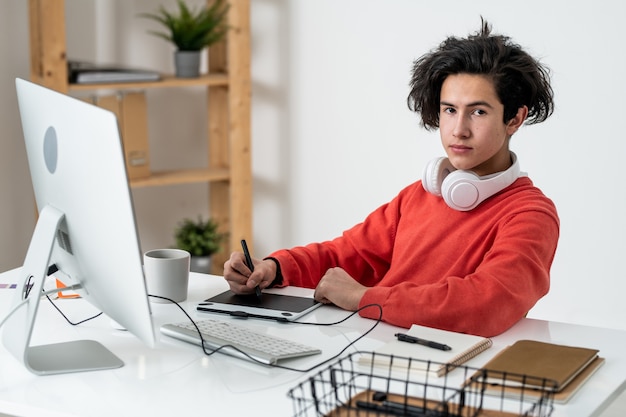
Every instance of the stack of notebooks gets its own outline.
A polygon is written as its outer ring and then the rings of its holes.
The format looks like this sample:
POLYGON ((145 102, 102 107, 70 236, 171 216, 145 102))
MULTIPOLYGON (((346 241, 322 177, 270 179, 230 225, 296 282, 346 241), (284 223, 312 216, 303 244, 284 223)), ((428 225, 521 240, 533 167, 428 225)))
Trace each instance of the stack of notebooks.
MULTIPOLYGON (((466 384, 482 384, 486 382, 484 389, 485 394, 504 397, 517 398, 524 396, 539 398, 549 391, 556 403, 566 403, 606 360, 598 355, 599 351, 595 349, 562 345, 531 340, 520 340, 505 348, 480 368, 466 384)), ((414 343, 409 343, 394 339, 375 351, 372 355, 363 355, 359 360, 360 365, 422 373, 440 377, 466 362, 492 346, 492 341, 488 338, 413 325, 406 335, 437 342, 449 346, 451 350, 442 350, 414 343)))
POLYGON ((421 326, 414 325, 408 330, 407 335, 449 346, 450 350, 443 350, 415 343, 409 343, 395 339, 391 340, 381 348, 376 350, 372 356, 362 356, 359 361, 362 365, 373 365, 377 367, 393 368, 399 370, 404 370, 408 368, 419 373, 426 373, 440 377, 492 346, 491 339, 479 336, 459 333, 421 326))
POLYGON ((83 84, 113 83, 134 82, 141 82, 158 81, 161 77, 157 71, 129 68, 122 66, 105 66, 88 63, 73 61, 68 61, 68 75, 70 83, 83 84))
POLYGON ((604 362, 604 358, 598 356, 599 350, 593 349, 561 345, 530 340, 520 340, 504 349, 481 368, 487 371, 487 385, 486 393, 493 395, 514 396, 519 396, 522 389, 525 396, 539 396, 542 389, 547 388, 554 392, 554 401, 558 403, 566 403, 604 362), (495 371, 490 377, 489 371, 495 371))

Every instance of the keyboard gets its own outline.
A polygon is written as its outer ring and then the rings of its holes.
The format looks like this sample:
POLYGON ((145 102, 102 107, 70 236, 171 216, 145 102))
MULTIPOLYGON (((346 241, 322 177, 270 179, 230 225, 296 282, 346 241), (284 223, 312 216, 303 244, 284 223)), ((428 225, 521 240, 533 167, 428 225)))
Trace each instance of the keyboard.
MULTIPOLYGON (((218 351, 226 354, 248 360, 257 361, 270 365, 274 365, 279 361, 284 359, 302 357, 321 353, 320 349, 305 345, 283 338, 267 335, 230 322, 212 319, 203 319, 195 322, 202 333, 205 347, 212 350, 225 345, 231 345, 244 352, 254 359, 250 358, 238 351, 229 347, 226 347, 218 351)), ((164 324, 160 329, 161 333, 170 337, 202 346, 201 339, 194 325, 190 322, 164 324)))

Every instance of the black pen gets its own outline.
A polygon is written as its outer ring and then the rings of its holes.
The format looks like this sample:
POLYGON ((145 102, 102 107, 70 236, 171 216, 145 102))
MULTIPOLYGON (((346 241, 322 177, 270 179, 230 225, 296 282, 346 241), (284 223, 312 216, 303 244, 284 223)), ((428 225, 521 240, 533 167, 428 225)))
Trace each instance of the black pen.
POLYGON ((439 415, 437 410, 427 410, 422 407, 406 404, 399 402, 393 402, 386 400, 379 404, 372 402, 358 400, 356 403, 357 408, 367 410, 376 411, 376 416, 380 413, 388 415, 409 416, 421 417, 429 415, 433 415, 435 416, 439 415))
POLYGON ((452 350, 450 346, 436 342, 427 340, 412 336, 400 333, 396 333, 395 336, 400 341, 410 343, 414 343, 433 348, 446 351, 452 350))
MULTIPOLYGON (((245 239, 241 239, 241 244, 245 258, 246 264, 252 273, 254 270, 254 266, 245 239)), ((258 299, 259 298, 260 298, 262 294, 261 295, 261 290, 258 285, 255 288, 255 293, 258 299)))

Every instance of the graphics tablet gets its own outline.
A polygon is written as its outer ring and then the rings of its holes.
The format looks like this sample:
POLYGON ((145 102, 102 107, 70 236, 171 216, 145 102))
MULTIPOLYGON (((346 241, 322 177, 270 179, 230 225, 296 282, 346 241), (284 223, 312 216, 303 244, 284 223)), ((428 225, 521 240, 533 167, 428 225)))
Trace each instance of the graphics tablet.
POLYGON ((272 319, 280 321, 293 321, 319 307, 322 303, 316 302, 313 298, 271 293, 264 292, 260 298, 255 295, 238 295, 229 290, 224 292, 199 303, 197 307, 198 311, 229 314, 230 316, 272 319))

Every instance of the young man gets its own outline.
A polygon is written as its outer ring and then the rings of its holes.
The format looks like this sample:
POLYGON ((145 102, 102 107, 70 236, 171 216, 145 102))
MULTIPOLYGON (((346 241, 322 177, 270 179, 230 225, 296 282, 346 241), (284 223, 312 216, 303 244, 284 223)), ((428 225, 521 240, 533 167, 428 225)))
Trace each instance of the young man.
MULTIPOLYGON (((393 200, 374 211, 365 220, 334 240, 276 252, 263 260, 254 259, 254 273, 247 268, 242 253, 233 253, 225 265, 225 278, 235 293, 251 293, 257 285, 261 288, 291 285, 314 288, 316 300, 354 311, 370 303, 382 306, 384 322, 404 327, 415 324, 486 336, 498 335, 521 319, 549 289, 549 275, 559 236, 559 220, 554 205, 528 178, 520 174, 516 157, 509 149, 510 138, 522 125, 542 122, 553 113, 553 94, 546 69, 507 37, 491 34, 490 26, 484 21, 480 31, 464 39, 449 37, 436 49, 415 61, 408 100, 410 108, 420 114, 425 129, 439 128, 442 144, 448 158, 437 159, 427 167, 423 179, 405 188, 393 200)), ((371 308, 360 311, 361 316, 377 318, 380 311, 371 308)))

